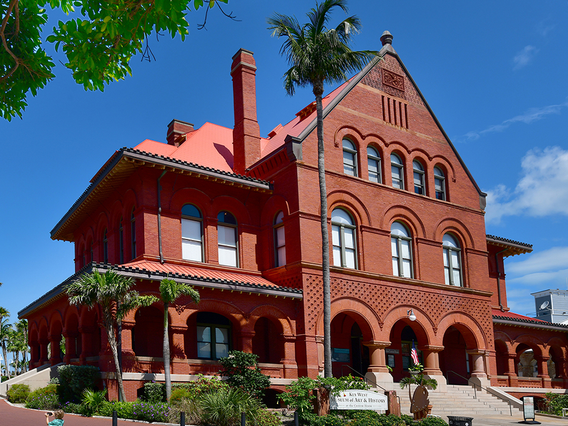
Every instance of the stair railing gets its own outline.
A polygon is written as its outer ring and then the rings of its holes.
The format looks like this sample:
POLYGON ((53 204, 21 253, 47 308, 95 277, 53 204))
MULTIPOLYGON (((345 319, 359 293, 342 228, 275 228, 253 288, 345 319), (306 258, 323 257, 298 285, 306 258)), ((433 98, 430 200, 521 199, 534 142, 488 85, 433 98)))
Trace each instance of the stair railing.
MULTIPOLYGON (((477 387, 479 386, 480 390, 484 390, 488 393, 490 393, 488 389, 484 387, 480 384, 471 382, 471 378, 467 378, 459 374, 454 371, 450 370, 451 371, 447 371, 447 374, 451 373, 467 381, 468 385, 472 386, 474 390, 474 398, 477 399, 477 387)), ((513 416, 512 407, 511 401, 507 401, 510 411, 510 415, 513 416)))

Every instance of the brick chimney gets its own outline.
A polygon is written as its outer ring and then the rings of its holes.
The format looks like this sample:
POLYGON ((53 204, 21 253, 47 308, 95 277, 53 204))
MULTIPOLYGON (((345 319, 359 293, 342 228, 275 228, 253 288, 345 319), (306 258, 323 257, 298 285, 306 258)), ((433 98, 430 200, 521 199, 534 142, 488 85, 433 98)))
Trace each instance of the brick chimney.
POLYGON ((183 121, 174 119, 168 125, 167 138, 167 142, 169 145, 173 145, 177 147, 184 143, 186 138, 186 134, 194 130, 194 125, 183 121))
POLYGON ((256 85, 255 81, 256 67, 252 52, 242 49, 240 49, 233 57, 231 69, 231 75, 233 79, 234 112, 235 122, 233 133, 233 141, 234 169, 235 173, 244 175, 248 167, 257 162, 260 158, 260 134, 256 110, 256 85))

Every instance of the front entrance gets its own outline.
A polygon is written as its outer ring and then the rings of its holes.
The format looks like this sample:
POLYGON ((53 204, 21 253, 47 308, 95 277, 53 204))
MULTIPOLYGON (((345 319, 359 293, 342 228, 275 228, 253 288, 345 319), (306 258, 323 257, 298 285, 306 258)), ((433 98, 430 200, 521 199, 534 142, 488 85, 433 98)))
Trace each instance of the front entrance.
POLYGON ((334 377, 339 377, 346 376, 350 374, 354 376, 364 376, 370 364, 369 353, 369 348, 363 345, 363 334, 360 327, 354 319, 345 314, 340 314, 333 318, 331 325, 332 333, 331 339, 332 347, 332 370, 334 377))
POLYGON ((440 368, 443 374, 446 378, 448 384, 467 385, 471 373, 470 358, 466 350, 467 346, 464 338, 460 331, 451 325, 444 335, 443 343, 444 349, 440 354, 440 368))

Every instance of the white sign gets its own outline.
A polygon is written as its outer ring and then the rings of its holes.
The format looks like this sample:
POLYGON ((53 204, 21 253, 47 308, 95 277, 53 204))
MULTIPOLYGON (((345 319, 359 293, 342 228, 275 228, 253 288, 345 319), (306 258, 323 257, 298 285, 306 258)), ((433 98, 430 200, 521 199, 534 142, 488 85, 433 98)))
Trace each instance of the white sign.
POLYGON ((330 409, 337 410, 373 410, 377 411, 381 410, 384 411, 388 409, 388 396, 374 392, 362 390, 344 390, 346 391, 341 391, 339 395, 330 395, 330 409))
POLYGON ((523 397, 523 409, 525 422, 528 418, 529 419, 535 420, 534 401, 534 397, 530 397, 527 396, 523 397))

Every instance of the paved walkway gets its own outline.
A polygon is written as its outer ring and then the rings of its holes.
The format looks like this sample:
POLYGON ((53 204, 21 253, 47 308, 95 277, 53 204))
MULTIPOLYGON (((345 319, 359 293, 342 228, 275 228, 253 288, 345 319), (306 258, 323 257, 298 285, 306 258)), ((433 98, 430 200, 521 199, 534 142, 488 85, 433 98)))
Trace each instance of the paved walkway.
MULTIPOLYGON (((0 425, 13 426, 40 426, 45 425, 45 411, 27 409, 9 404, 6 400, 0 398, 0 425)), ((479 415, 473 418, 472 426, 494 426, 517 425, 523 420, 522 416, 499 416, 479 415)), ((82 417, 78 415, 66 414, 64 419, 65 421, 65 426, 111 426, 113 421, 109 418, 96 418, 82 417)), ((543 426, 550 426, 559 425, 568 426, 568 419, 560 419, 537 415, 536 420, 540 422, 543 426)), ((143 423, 139 422, 124 420, 118 420, 118 426, 131 426, 143 423)))

